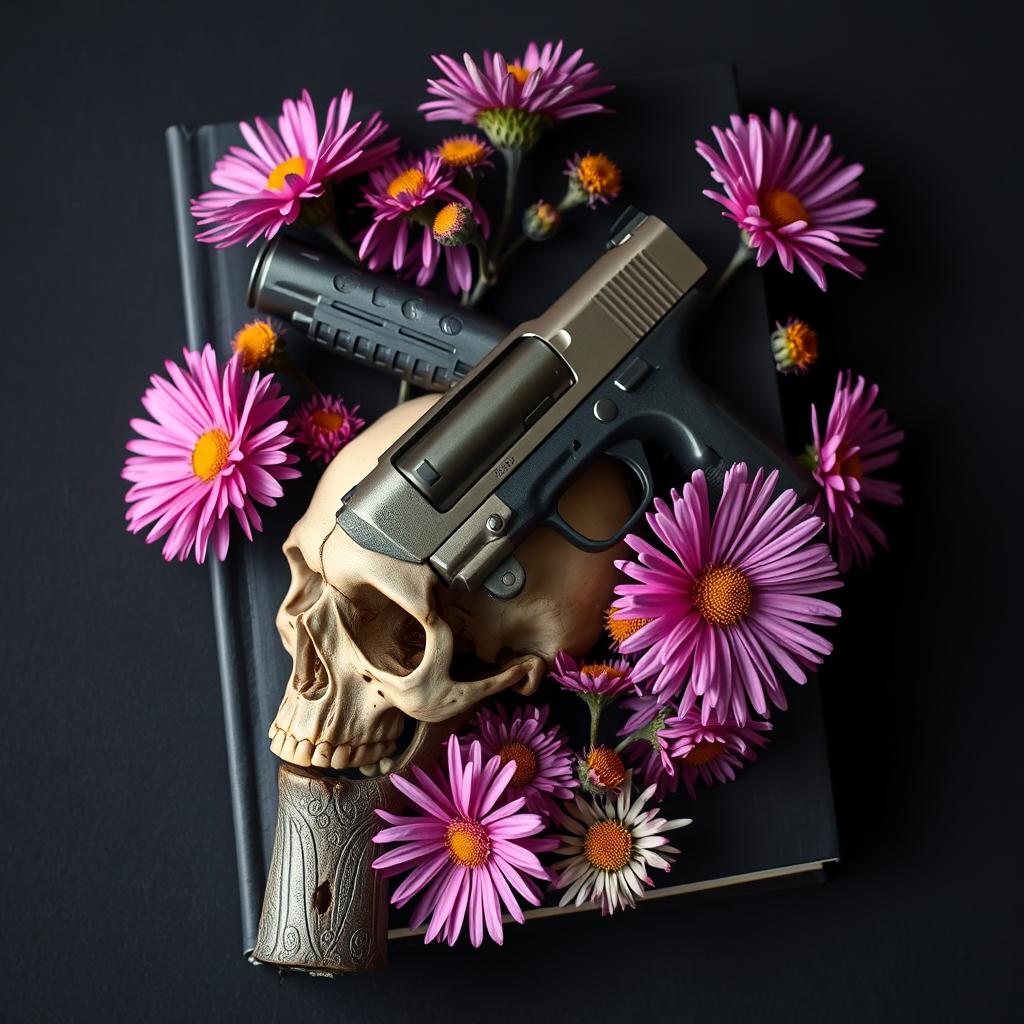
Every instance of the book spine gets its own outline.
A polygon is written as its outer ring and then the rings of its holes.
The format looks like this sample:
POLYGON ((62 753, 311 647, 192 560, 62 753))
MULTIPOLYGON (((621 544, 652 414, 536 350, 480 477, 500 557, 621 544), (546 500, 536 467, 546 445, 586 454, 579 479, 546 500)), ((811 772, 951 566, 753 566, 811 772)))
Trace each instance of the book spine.
MULTIPOLYGON (((228 565, 211 558, 208 562, 212 589, 238 873, 242 924, 243 954, 248 956, 255 947, 266 871, 257 801, 254 752, 252 748, 247 684, 245 678, 241 627, 231 610, 242 606, 232 592, 237 584, 228 565)), ((207 249, 194 239, 195 224, 189 209, 189 199, 204 189, 201 167, 201 133, 173 125, 165 133, 172 187, 176 233, 189 347, 196 351, 216 335, 216 292, 210 286, 213 279, 207 249)))

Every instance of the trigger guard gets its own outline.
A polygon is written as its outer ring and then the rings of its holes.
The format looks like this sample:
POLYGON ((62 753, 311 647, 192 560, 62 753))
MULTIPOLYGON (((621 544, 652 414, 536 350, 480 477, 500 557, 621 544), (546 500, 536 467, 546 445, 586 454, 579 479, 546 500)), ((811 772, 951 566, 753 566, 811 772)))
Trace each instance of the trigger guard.
POLYGON ((584 536, 567 522, 557 510, 557 506, 543 523, 557 532, 580 550, 594 553, 604 551, 618 543, 631 531, 641 518, 653 499, 653 480, 651 470, 642 446, 638 441, 630 440, 618 444, 601 453, 627 465, 641 482, 643 494, 633 513, 613 536, 597 540, 584 536))

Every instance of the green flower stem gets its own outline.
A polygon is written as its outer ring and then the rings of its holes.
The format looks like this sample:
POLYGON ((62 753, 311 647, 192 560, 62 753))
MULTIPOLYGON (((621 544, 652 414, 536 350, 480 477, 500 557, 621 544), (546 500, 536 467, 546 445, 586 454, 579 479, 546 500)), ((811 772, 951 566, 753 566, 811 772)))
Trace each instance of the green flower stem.
POLYGON ((642 739, 646 738, 646 734, 649 730, 649 726, 644 727, 635 731, 622 740, 614 749, 614 753, 621 754, 627 746, 642 739))
POLYGON ((293 362, 286 353, 282 353, 282 359, 274 371, 284 376, 289 376, 303 384, 308 388, 311 394, 318 394, 320 389, 308 374, 293 362))
POLYGON ((468 295, 464 292, 460 304, 471 307, 475 306, 495 281, 485 247, 479 238, 470 243, 477 253, 478 263, 478 273, 476 282, 472 290, 468 295))
POLYGON ((502 148, 501 152, 504 157, 506 172, 504 205, 500 225, 491 250, 491 264, 497 266, 500 262, 512 221, 515 203, 516 188, 524 150, 517 148, 502 148))
POLYGON ((589 744, 591 748, 596 746, 598 737, 598 729, 602 710, 602 706, 598 701, 589 702, 590 712, 590 723, 589 744))
POLYGON ((730 262, 715 283, 708 297, 707 304, 710 305, 741 268, 752 262, 754 253, 752 248, 748 244, 742 234, 739 244, 730 262))
POLYGON ((504 254, 497 269, 502 270, 516 252, 524 246, 529 240, 525 234, 522 234, 509 245, 504 254))
POLYGON ((324 223, 317 230, 341 252, 349 261, 358 266, 360 262, 358 255, 344 238, 333 224, 329 223, 324 223))

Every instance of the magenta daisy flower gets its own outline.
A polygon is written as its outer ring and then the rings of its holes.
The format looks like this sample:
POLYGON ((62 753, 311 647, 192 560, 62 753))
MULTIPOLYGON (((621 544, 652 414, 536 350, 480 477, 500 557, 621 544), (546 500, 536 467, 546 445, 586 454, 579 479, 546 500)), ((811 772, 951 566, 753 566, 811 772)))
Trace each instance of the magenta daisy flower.
POLYGON ((820 663, 832 646, 808 625, 832 625, 841 613, 838 606, 810 595, 842 586, 826 543, 808 543, 824 524, 790 489, 771 501, 779 473, 758 470, 751 481, 742 462, 727 471, 721 500, 712 519, 704 473, 696 470, 681 496, 673 489, 670 505, 657 498, 646 520, 668 554, 634 534, 625 538, 639 558, 615 563, 634 582, 617 586, 616 610, 623 617, 651 620, 620 644, 623 654, 644 652, 631 671, 634 682, 652 680, 651 689, 664 704, 682 692, 681 715, 701 701, 702 720, 747 722, 749 704, 760 714, 766 714, 768 699, 782 709, 787 705, 775 666, 799 684, 807 680, 806 670, 820 663))
POLYGON ((465 746, 478 739, 485 759, 498 755, 502 766, 514 761, 516 768, 507 787, 509 798, 524 797, 529 811, 549 818, 559 802, 569 799, 578 784, 573 772, 571 749, 559 726, 555 725, 545 729, 550 709, 531 706, 517 707, 510 716, 504 706, 498 706, 497 711, 484 708, 477 713, 471 724, 472 731, 462 739, 465 746))
POLYGON ((141 402, 152 419, 134 418, 130 426, 142 437, 127 442, 130 453, 121 475, 133 485, 126 494, 128 530, 134 533, 151 526, 146 538, 149 544, 165 536, 163 558, 184 560, 192 551, 202 564, 212 539, 215 557, 222 561, 228 549, 231 512, 248 540, 263 527, 256 505, 274 506, 283 492, 280 481, 301 475, 291 466, 298 458, 284 451, 293 439, 286 433, 287 421, 276 418, 288 401, 271 375, 245 375, 238 355, 219 368, 213 348, 207 344, 201 352, 184 351, 185 369, 168 360, 165 365, 169 380, 154 374, 141 402))
POLYGON ((248 148, 234 146, 216 164, 209 178, 216 188, 192 200, 191 211, 202 230, 196 239, 223 247, 243 241, 250 245, 261 236, 272 238, 284 226, 297 220, 303 202, 322 198, 328 182, 360 174, 375 167, 399 148, 398 139, 373 145, 389 129, 376 112, 365 122, 348 123, 354 96, 347 90, 329 103, 323 134, 318 136, 315 108, 308 92, 304 89, 299 100, 285 99, 277 130, 260 118, 255 119, 255 129, 243 121, 239 126, 248 148))
POLYGON ((577 661, 565 651, 560 651, 556 655, 551 675, 563 688, 581 695, 591 695, 611 699, 635 688, 628 660, 620 657, 601 662, 586 663, 577 661))
POLYGON ((404 276, 415 276, 416 284, 422 287, 431 281, 444 252, 449 289, 454 293, 470 289, 472 282, 470 255, 467 246, 443 246, 435 239, 430 226, 436 213, 443 207, 454 202, 470 210, 485 237, 490 229, 484 210, 454 186, 454 172, 436 152, 428 152, 420 157, 410 156, 403 160, 391 159, 384 166, 371 172, 369 187, 364 190, 366 202, 374 211, 373 223, 356 239, 360 241, 359 256, 374 271, 388 266, 404 276))
POLYGON ((767 127, 755 113, 745 121, 733 114, 730 129, 711 128, 720 151, 698 139, 696 149, 712 168, 711 177, 724 186, 725 195, 710 189, 703 193, 725 206, 723 215, 735 221, 745 233, 750 246, 757 251, 757 266, 762 266, 775 254, 789 273, 798 263, 823 291, 826 287, 824 268, 831 265, 859 277, 866 266, 848 252, 846 246, 870 246, 882 230, 851 223, 875 209, 875 201, 858 196, 858 179, 864 169, 860 164, 844 165, 841 158, 831 158, 832 138, 813 127, 805 134, 801 123, 791 113, 784 122, 778 110, 772 109, 767 127))
POLYGON ((853 382, 852 373, 839 374, 832 404, 824 430, 820 431, 817 410, 812 406, 813 443, 809 450, 813 465, 812 473, 821 490, 815 501, 815 511, 827 520, 829 539, 836 547, 841 571, 846 572, 854 564, 865 565, 870 562, 874 543, 886 548, 886 537, 881 527, 865 508, 865 503, 875 502, 888 505, 901 505, 900 484, 878 479, 873 474, 897 462, 897 446, 904 440, 904 433, 891 425, 886 410, 875 407, 878 385, 867 385, 862 376, 853 382))
POLYGON ((615 86, 594 84, 601 70, 591 62, 580 63, 584 51, 578 49, 563 59, 563 43, 538 45, 532 42, 528 45, 525 55, 510 62, 500 53, 484 52, 481 67, 465 52, 461 63, 444 54, 432 57, 443 77, 428 80, 427 92, 437 98, 419 105, 427 120, 453 120, 479 126, 497 148, 530 150, 550 124, 607 109, 597 99, 613 90, 615 86))
POLYGON ((359 406, 348 407, 339 397, 318 392, 297 408, 290 421, 296 442, 304 448, 308 459, 328 464, 364 425, 366 421, 358 415, 359 406))
POLYGON ((515 894, 534 907, 541 902, 541 892, 532 880, 551 877, 535 855, 557 847, 557 841, 539 837, 545 822, 538 814, 521 812, 525 798, 508 799, 507 789, 517 769, 513 761, 503 765, 497 755, 484 762, 480 742, 473 742, 466 753, 454 738, 447 743, 447 778, 437 769, 432 776, 413 766, 414 782, 395 774, 393 784, 419 812, 405 817, 382 810, 375 812, 390 825, 374 836, 374 842, 399 844, 372 863, 388 877, 406 870, 411 871, 391 895, 392 903, 400 907, 422 892, 410 922, 415 929, 430 918, 424 942, 443 938, 452 946, 466 924, 472 945, 480 946, 485 930, 497 944, 503 943, 502 906, 520 924, 525 919, 515 894))
POLYGON ((712 722, 702 723, 699 709, 694 707, 684 714, 667 718, 660 735, 667 746, 669 756, 678 763, 680 774, 690 796, 695 798, 697 779, 708 785, 735 780, 736 770, 743 767, 744 761, 756 761, 756 750, 765 746, 767 741, 763 734, 772 731, 771 722, 750 718, 744 726, 730 718, 722 723, 712 722))

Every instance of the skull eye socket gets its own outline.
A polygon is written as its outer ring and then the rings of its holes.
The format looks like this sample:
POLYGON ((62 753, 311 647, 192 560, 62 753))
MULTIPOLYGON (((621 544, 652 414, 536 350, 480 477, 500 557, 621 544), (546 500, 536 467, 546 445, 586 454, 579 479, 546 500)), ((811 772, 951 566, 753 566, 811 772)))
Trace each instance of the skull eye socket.
POLYGON ((420 622, 394 601, 368 584, 364 584, 347 591, 341 609, 341 615, 350 638, 369 665, 391 675, 406 676, 413 672, 422 662, 426 644, 426 633, 420 622))

